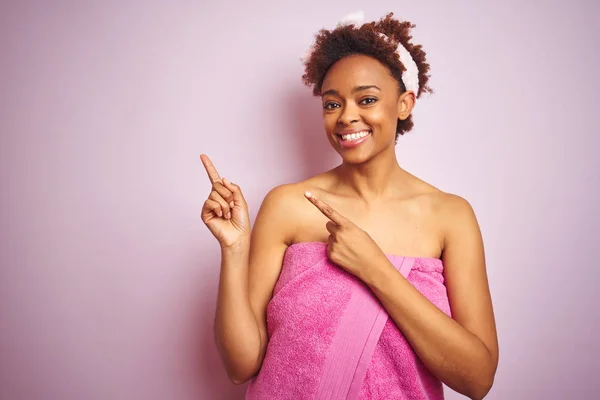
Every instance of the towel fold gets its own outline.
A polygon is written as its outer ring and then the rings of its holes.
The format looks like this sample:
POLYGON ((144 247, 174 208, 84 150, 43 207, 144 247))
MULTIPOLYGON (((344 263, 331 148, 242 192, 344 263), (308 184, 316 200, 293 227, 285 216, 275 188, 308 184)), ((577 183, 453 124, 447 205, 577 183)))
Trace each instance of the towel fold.
MULTIPOLYGON (((326 243, 305 242, 292 245, 286 251, 280 276, 275 286, 273 296, 267 308, 267 324, 269 340, 264 360, 258 375, 250 381, 246 395, 246 400, 315 399, 321 400, 406 399, 443 399, 443 386, 420 361, 398 328, 374 295, 362 282, 330 261, 327 256, 326 243)), ((416 258, 388 255, 388 259, 421 293, 446 314, 451 315, 443 276, 443 266, 441 260, 429 258, 416 258)))

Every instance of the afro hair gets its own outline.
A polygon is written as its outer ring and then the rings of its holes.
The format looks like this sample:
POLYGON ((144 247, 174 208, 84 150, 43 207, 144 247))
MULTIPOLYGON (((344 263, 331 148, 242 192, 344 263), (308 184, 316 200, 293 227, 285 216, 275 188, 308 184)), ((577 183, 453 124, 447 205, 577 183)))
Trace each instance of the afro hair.
MULTIPOLYGON (((312 87, 314 96, 320 96, 322 84, 329 69, 339 60, 350 55, 361 54, 373 57, 387 67, 399 85, 399 94, 407 91, 402 81, 402 74, 405 69, 397 52, 397 47, 400 42, 408 51, 418 67, 419 93, 414 93, 417 97, 426 92, 433 93, 432 89, 428 86, 429 76, 429 65, 426 61, 426 55, 421 45, 412 44, 410 30, 416 26, 407 21, 399 21, 393 18, 393 13, 389 13, 379 21, 366 23, 358 28, 352 25, 340 26, 333 30, 322 29, 316 35, 311 54, 305 61, 305 70, 302 80, 307 86, 312 87), (389 40, 382 38, 381 34, 387 36, 389 40)), ((396 131, 396 138, 413 128, 412 114, 406 120, 398 120, 396 131)))

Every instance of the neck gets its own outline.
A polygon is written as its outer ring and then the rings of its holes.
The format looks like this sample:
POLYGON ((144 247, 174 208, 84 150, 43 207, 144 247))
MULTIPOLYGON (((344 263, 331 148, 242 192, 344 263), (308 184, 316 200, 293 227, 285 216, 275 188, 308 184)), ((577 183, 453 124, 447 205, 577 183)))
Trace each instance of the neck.
POLYGON ((391 146, 389 149, 379 154, 367 162, 360 164, 343 163, 336 169, 338 173, 339 183, 342 190, 356 195, 366 201, 373 200, 387 196, 393 188, 391 187, 390 182, 395 180, 402 179, 408 174, 399 166, 395 151, 395 147, 391 146))

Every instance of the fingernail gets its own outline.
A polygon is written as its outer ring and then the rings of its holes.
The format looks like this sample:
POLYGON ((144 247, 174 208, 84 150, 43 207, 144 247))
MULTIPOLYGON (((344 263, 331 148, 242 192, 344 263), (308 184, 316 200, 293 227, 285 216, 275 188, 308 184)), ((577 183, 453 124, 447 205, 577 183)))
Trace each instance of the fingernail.
POLYGON ((312 194, 308 191, 306 191, 305 194, 305 196, 310 198, 311 196, 312 198, 312 194))
POLYGON ((230 182, 225 178, 223 178, 223 180, 226 184, 230 184, 230 182))
POLYGON ((235 204, 234 203, 233 201, 229 203, 230 207, 232 207, 233 208, 235 204))
POLYGON ((229 211, 227 214, 227 219, 230 219, 231 218, 231 214, 229 211))
POLYGON ((218 210, 218 216, 221 217, 223 216, 222 210, 218 210))

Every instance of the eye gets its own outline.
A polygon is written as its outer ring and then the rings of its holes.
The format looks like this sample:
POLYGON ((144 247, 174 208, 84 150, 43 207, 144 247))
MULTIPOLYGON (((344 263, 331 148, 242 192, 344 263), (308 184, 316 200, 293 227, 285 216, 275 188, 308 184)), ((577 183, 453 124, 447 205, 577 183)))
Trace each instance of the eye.
POLYGON ((333 102, 329 101, 331 102, 326 102, 322 108, 330 110, 335 108, 340 105, 336 104, 338 103, 333 102))
POLYGON ((374 103, 378 101, 378 99, 373 97, 369 97, 361 100, 359 104, 369 105, 374 103))

